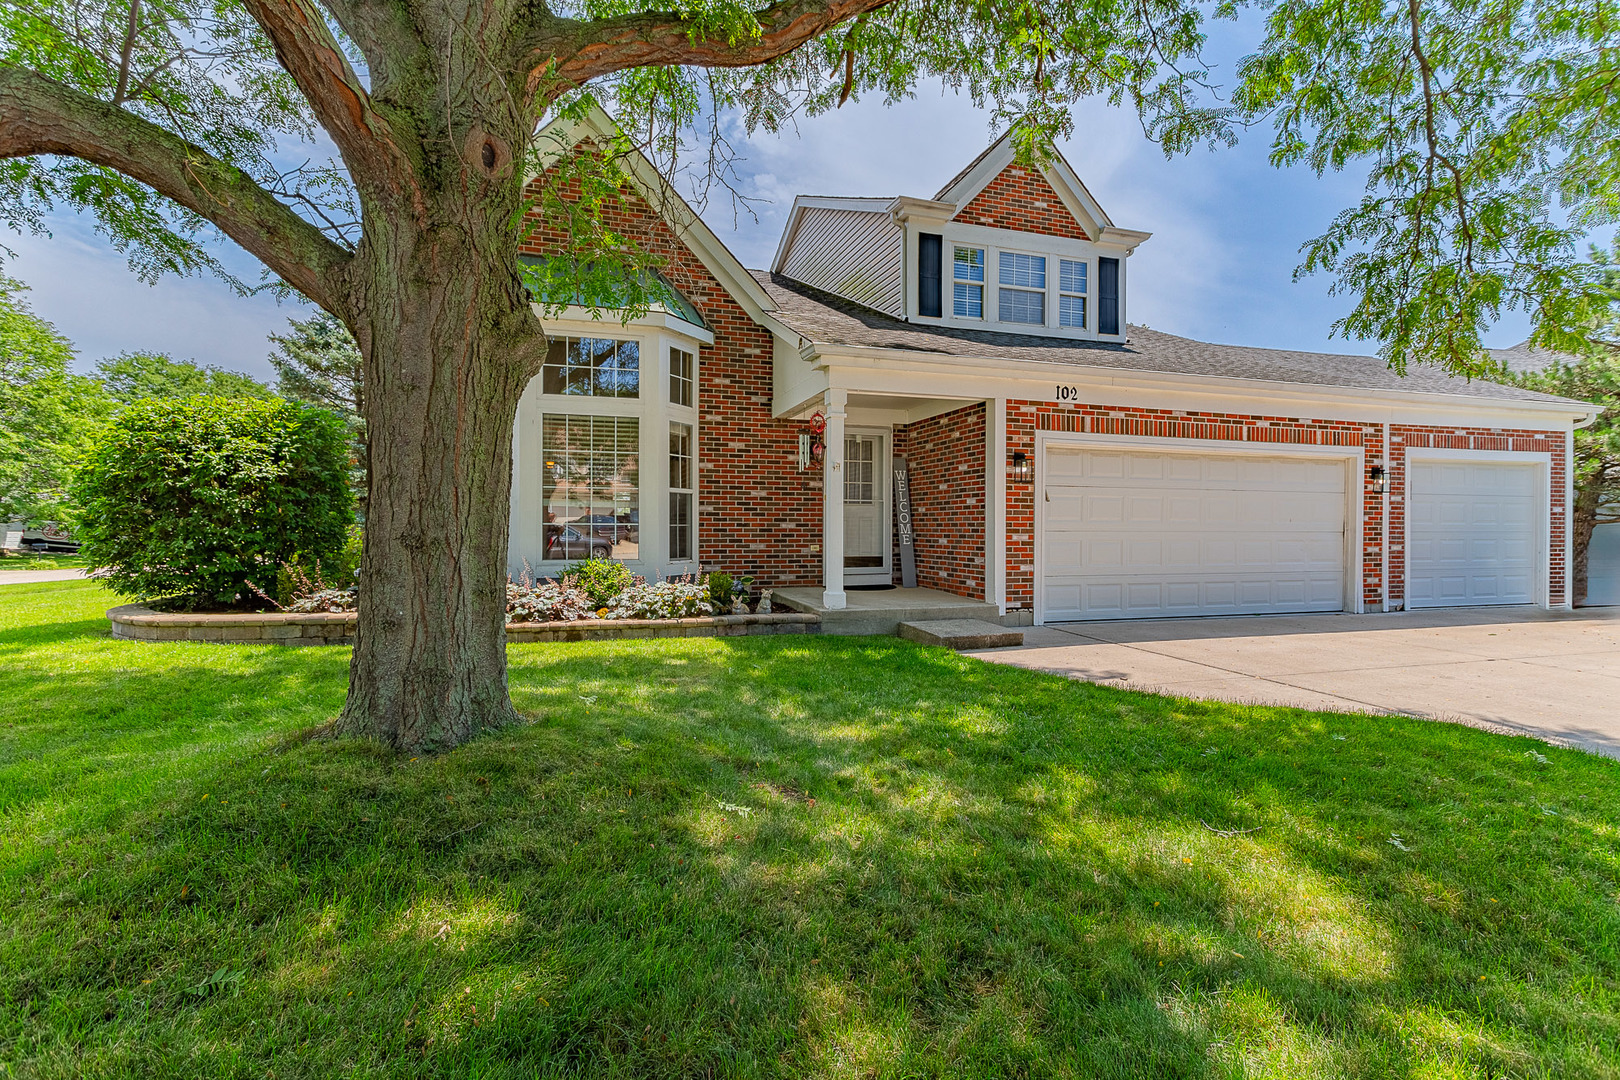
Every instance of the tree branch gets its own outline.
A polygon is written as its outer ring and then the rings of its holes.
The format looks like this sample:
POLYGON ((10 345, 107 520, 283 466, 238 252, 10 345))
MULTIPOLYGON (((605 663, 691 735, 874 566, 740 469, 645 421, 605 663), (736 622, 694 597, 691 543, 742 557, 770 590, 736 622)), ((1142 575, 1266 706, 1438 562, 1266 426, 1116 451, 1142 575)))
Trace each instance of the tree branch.
POLYGON ((892 0, 784 0, 755 13, 759 33, 732 43, 723 36, 704 37, 701 17, 689 18, 673 12, 652 12, 586 21, 546 16, 520 43, 520 63, 528 73, 529 91, 534 94, 543 80, 555 80, 558 92, 627 68, 655 65, 674 65, 704 67, 744 67, 765 63, 788 53, 840 23, 886 6, 892 0))
POLYGON ((311 300, 335 314, 342 310, 341 278, 351 255, 258 185, 245 173, 154 123, 26 69, 0 65, 0 159, 58 153, 114 170, 147 186, 207 220, 311 300))
POLYGON ((419 210, 423 202, 415 181, 415 170, 387 121, 373 109, 369 94, 329 29, 321 12, 310 0, 243 0, 243 4, 272 42, 280 65, 293 77, 314 111, 317 119, 336 144, 356 184, 377 193, 390 192, 419 210))

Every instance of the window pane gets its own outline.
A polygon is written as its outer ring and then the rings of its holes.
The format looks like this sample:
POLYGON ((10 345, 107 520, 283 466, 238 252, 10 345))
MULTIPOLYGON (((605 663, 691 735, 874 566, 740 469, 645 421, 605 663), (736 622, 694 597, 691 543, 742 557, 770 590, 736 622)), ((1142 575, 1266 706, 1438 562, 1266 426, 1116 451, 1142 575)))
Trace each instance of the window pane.
POLYGON ((584 396, 639 397, 639 342, 591 338, 552 339, 542 370, 542 393, 584 396))
POLYGON ((1035 289, 1045 289, 1045 257, 1009 252, 1001 252, 999 258, 1000 284, 1035 289))
POLYGON ((1039 325, 1044 323, 1044 293, 1003 288, 999 290, 999 319, 1004 322, 1039 325))
POLYGON ((685 492, 671 492, 670 497, 670 559, 675 560, 684 560, 692 558, 692 494, 685 492))
POLYGON ((985 281, 985 267, 984 250, 959 246, 954 248, 954 276, 957 280, 979 282, 985 281))
POLYGON ((669 486, 673 489, 691 489, 691 426, 684 424, 672 424, 670 431, 670 471, 669 486))
POLYGON ((1061 295, 1059 299, 1059 325, 1065 327, 1086 328, 1086 299, 1082 296, 1061 295))
POLYGON ((983 318, 983 286, 959 283, 954 283, 953 314, 958 317, 983 318))
POLYGON ((542 417, 543 496, 545 558, 560 560, 574 560, 603 555, 632 560, 639 555, 639 420, 635 418, 547 414, 542 417))
POLYGON ((693 355, 681 349, 672 349, 670 356, 671 369, 670 382, 670 399, 673 404, 684 406, 692 406, 693 355))
POLYGON ((845 502, 866 505, 875 502, 875 454, 876 440, 871 438, 851 437, 846 440, 844 468, 845 472, 845 502))
POLYGON ((1060 292, 1076 294, 1084 294, 1087 290, 1087 274, 1088 264, 1083 261, 1066 260, 1060 260, 1060 292))

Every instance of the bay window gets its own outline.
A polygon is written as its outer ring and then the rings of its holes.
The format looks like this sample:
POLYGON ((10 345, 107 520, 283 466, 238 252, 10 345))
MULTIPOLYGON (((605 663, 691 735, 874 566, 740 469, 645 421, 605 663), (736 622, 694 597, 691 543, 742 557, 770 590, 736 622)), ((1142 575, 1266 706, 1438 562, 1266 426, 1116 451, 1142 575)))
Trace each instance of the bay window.
POLYGON ((629 560, 640 557, 639 417, 562 414, 548 412, 542 416, 541 443, 543 470, 541 481, 544 558, 548 560, 574 560, 598 556, 629 560))
POLYGON ((694 550, 693 535, 694 526, 693 503, 693 447, 692 426, 684 423, 671 423, 669 445, 669 557, 672 561, 692 559, 694 550))
POLYGON ((557 337, 551 339, 542 370, 542 392, 548 394, 616 398, 639 398, 640 347, 638 342, 604 338, 572 337, 564 338, 557 337))

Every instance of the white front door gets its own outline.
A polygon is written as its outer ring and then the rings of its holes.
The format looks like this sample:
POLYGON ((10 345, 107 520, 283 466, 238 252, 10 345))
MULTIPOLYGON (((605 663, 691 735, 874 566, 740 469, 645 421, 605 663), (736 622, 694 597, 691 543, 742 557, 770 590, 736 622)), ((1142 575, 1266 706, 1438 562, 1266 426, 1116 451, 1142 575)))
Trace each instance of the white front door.
POLYGON ((1541 504, 1542 471, 1534 465, 1487 462, 1413 461, 1409 467, 1407 608, 1533 603, 1538 558, 1537 525, 1541 504))
POLYGON ((844 480, 845 585, 886 584, 893 580, 890 566, 889 461, 887 434, 852 430, 845 435, 844 480))
POLYGON ((1094 449, 1050 444, 1045 455, 1041 512, 1043 550, 1041 590, 1044 621, 1299 612, 1338 611, 1346 608, 1346 465, 1344 460, 1232 453, 1212 454, 1094 449))

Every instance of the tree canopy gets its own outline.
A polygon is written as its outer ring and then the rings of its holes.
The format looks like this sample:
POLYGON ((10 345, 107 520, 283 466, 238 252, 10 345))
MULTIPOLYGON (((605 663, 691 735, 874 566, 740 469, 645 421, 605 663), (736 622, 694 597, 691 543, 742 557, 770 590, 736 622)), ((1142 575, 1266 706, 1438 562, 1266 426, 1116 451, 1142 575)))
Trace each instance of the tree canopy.
POLYGON ((244 399, 263 399, 273 396, 272 389, 247 375, 211 365, 203 366, 191 361, 176 360, 163 353, 136 351, 98 362, 95 375, 110 397, 123 406, 154 398, 180 398, 200 395, 244 399))

